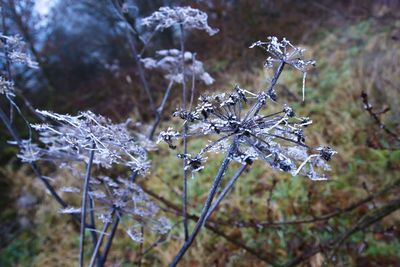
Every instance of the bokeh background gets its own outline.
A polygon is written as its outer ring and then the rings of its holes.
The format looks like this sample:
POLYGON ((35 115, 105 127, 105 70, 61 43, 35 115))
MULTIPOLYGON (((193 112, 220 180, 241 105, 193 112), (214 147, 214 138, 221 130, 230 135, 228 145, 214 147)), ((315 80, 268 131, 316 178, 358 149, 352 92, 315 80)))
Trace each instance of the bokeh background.
MULTIPOLYGON (((147 36, 139 20, 165 5, 192 6, 208 13, 210 26, 221 29, 218 34, 211 37, 199 31, 192 31, 186 35, 186 49, 196 53, 216 82, 210 88, 199 84, 195 94, 228 90, 236 84, 254 91, 266 88, 271 73, 262 68, 265 56, 262 50, 248 49, 251 43, 271 35, 286 38, 307 49, 307 55, 317 60, 317 67, 308 74, 306 101, 301 100, 301 75, 292 70, 285 70, 277 88, 281 96, 279 103, 290 103, 299 114, 312 117, 314 124, 306 131, 310 145, 329 144, 339 152, 331 163, 333 169, 328 182, 314 182, 302 177, 292 177, 274 172, 259 161, 238 182, 182 262, 182 266, 269 266, 269 262, 296 266, 400 266, 400 207, 398 203, 400 192, 400 0, 350 1, 240 0, 168 1, 126 0, 126 16, 137 30, 136 43, 140 50, 143 45, 139 38, 147 36), (386 133, 364 108, 361 92, 366 92, 369 101, 380 120, 393 134, 386 133)), ((1 31, 8 34, 19 34, 26 42, 26 46, 40 67, 34 70, 16 66, 12 70, 18 92, 17 102, 30 121, 36 121, 27 102, 35 108, 75 114, 81 110, 91 110, 111 118, 117 122, 131 118, 144 124, 152 122, 152 113, 140 84, 136 64, 129 47, 123 24, 108 0, 1 0, 1 31)), ((0 125, 0 266, 76 266, 79 237, 77 225, 63 215, 57 213, 57 206, 26 166, 15 157, 17 150, 6 142, 11 139, 5 127, 0 125)), ((139 182, 175 221, 181 189, 181 161, 176 158, 176 153, 161 145, 160 149, 152 154, 152 173, 139 182)), ((166 266, 181 245, 182 233, 178 226, 167 239, 159 242, 144 256, 138 252, 140 248, 120 232, 109 258, 109 266, 132 266, 140 260, 142 266, 166 266)), ((199 214, 213 175, 221 158, 213 155, 205 170, 189 182, 190 214, 199 214)), ((179 47, 178 32, 166 30, 154 37, 143 55, 152 57, 156 50, 179 47)), ((177 86, 173 91, 160 129, 179 123, 170 119, 170 114, 180 103, 180 91, 177 86)), ((147 73, 153 96, 159 103, 166 86, 161 74, 147 73)), ((60 186, 71 180, 66 173, 57 172, 54 167, 43 165, 60 186)), ((27 134, 23 119, 16 117, 14 122, 23 134, 27 134)), ((190 143, 190 149, 198 150, 207 140, 196 140, 190 143)), ((1 98, 0 104, 6 109, 8 103, 1 98)))

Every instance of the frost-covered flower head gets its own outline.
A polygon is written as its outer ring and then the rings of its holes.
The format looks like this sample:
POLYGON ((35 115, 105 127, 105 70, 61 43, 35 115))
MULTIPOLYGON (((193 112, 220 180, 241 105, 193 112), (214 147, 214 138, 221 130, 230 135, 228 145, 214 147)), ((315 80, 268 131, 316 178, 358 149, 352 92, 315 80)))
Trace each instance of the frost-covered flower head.
MULTIPOLYGON (((146 58, 142 59, 145 68, 150 69, 156 69, 161 71, 166 74, 164 76, 167 80, 179 83, 183 83, 182 66, 181 68, 182 54, 180 50, 174 49, 168 50, 160 50, 156 52, 156 58, 146 58)), ((184 52, 184 64, 185 76, 191 78, 193 74, 196 79, 203 81, 207 85, 213 84, 214 80, 204 69, 203 64, 201 61, 195 59, 194 54, 190 52, 184 52)))
MULTIPOLYGON (((31 58, 26 51, 25 44, 25 43, 20 36, 16 35, 12 36, 8 36, 1 34, 0 33, 0 38, 2 46, 6 49, 8 58, 14 63, 19 63, 24 64, 31 68, 38 68, 38 63, 32 60, 31 58)), ((6 55, 5 53, 4 56, 6 55)))
POLYGON ((189 7, 162 7, 158 10, 153 13, 148 17, 142 19, 142 25, 162 31, 167 28, 177 25, 182 25, 186 29, 195 29, 202 30, 206 31, 209 35, 213 35, 217 33, 218 29, 211 28, 208 24, 208 15, 200 10, 189 7))
POLYGON ((14 88, 14 84, 12 81, 8 81, 8 80, 1 76, 0 77, 0 94, 2 94, 8 97, 14 97, 15 95, 14 88))
POLYGON ((300 71, 303 72, 303 101, 304 99, 305 82, 307 71, 317 63, 313 60, 307 60, 303 58, 303 54, 305 49, 292 45, 285 37, 280 42, 276 36, 269 36, 266 42, 262 41, 258 41, 252 44, 249 48, 259 47, 263 48, 267 53, 271 55, 266 60, 264 64, 265 68, 273 68, 274 64, 283 62, 284 63, 291 66, 300 71))
MULTIPOLYGON (((137 242, 143 242, 143 237, 141 231, 141 227, 161 235, 167 234, 171 227, 167 218, 160 216, 159 208, 155 203, 151 201, 149 197, 138 184, 125 178, 113 179, 107 176, 94 177, 90 180, 89 191, 89 196, 93 201, 93 210, 96 217, 104 223, 111 223, 113 219, 111 211, 117 211, 116 215, 120 218, 122 224, 130 238, 137 242)), ((80 195, 81 189, 76 187, 65 187, 60 190, 67 194, 75 194, 80 195)), ((59 210, 62 213, 80 213, 80 208, 71 207, 59 210)))
MULTIPOLYGON (((179 155, 185 159, 193 171, 201 170, 207 152, 229 152, 233 143, 236 147, 229 156, 233 159, 243 163, 251 164, 256 159, 264 160, 275 169, 296 175, 300 173, 314 180, 326 179, 325 175, 318 171, 323 170, 329 170, 329 166, 325 163, 336 151, 326 147, 311 148, 305 144, 305 137, 303 129, 313 122, 307 117, 298 117, 291 107, 285 105, 281 111, 271 114, 267 113, 263 114, 263 110, 256 107, 264 107, 269 98, 264 92, 255 94, 236 86, 233 92, 200 97, 198 107, 192 112, 179 111, 174 114, 180 116, 190 126, 188 136, 207 136, 214 139, 196 155, 179 155)), ((161 133, 160 137, 173 147, 173 140, 183 136, 169 129, 169 131, 161 133)))
POLYGON ((79 113, 78 116, 64 115, 51 112, 38 110, 37 113, 54 121, 55 125, 45 124, 35 124, 31 127, 38 131, 39 135, 39 139, 45 148, 30 144, 25 144, 26 148, 22 147, 20 158, 25 161, 42 160, 59 161, 63 162, 68 161, 83 161, 88 162, 90 151, 95 150, 93 163, 108 168, 115 164, 121 164, 130 168, 135 171, 143 173, 147 171, 149 166, 145 149, 137 143, 137 138, 131 135, 126 124, 113 124, 109 119, 93 113, 89 111, 79 113))

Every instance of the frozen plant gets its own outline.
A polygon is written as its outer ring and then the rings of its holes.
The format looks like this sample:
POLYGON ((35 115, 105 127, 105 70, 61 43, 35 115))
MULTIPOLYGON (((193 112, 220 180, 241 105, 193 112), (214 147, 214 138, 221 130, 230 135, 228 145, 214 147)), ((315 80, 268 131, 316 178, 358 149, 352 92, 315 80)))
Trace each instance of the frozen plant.
POLYGON ((31 68, 38 68, 38 63, 35 61, 31 59, 31 58, 26 51, 25 44, 21 37, 17 35, 11 36, 4 35, 0 33, 0 39, 2 40, 2 44, 5 51, 5 52, 4 56, 8 58, 11 62, 24 64, 31 68))
POLYGON ((298 117, 291 107, 284 105, 280 111, 272 113, 264 112, 268 104, 272 104, 277 101, 277 95, 274 89, 285 66, 289 65, 303 72, 303 98, 306 73, 309 67, 316 63, 312 60, 304 60, 302 54, 304 50, 294 46, 286 39, 280 41, 275 37, 269 37, 267 42, 256 41, 250 48, 258 46, 263 48, 273 56, 267 59, 265 67, 274 68, 276 62, 278 65, 267 89, 258 93, 254 93, 236 86, 233 92, 200 97, 198 106, 193 110, 181 109, 173 114, 184 120, 185 130, 180 134, 170 129, 160 135, 160 139, 166 141, 171 148, 175 147, 173 141, 180 137, 185 141, 187 137, 207 136, 210 141, 203 149, 193 156, 189 153, 177 154, 180 158, 184 159, 184 170, 199 171, 203 169, 207 158, 206 153, 210 152, 225 153, 224 159, 213 181, 199 218, 194 228, 169 266, 176 266, 191 245, 204 224, 243 172, 254 160, 259 159, 265 161, 274 169, 295 175, 302 174, 313 180, 323 180, 327 179, 324 171, 329 170, 329 165, 325 164, 337 152, 327 146, 311 147, 306 145, 303 128, 308 126, 313 122, 307 117, 298 117), (226 184, 214 201, 214 199, 223 176, 232 161, 240 162, 241 166, 226 184))
MULTIPOLYGON (((192 64, 191 68, 192 80, 192 87, 190 97, 189 108, 187 105, 188 98, 186 84, 186 62, 191 56, 185 52, 185 30, 197 29, 206 31, 210 35, 216 34, 219 30, 211 28, 208 24, 208 18, 207 14, 199 10, 188 7, 161 7, 160 9, 142 20, 142 25, 151 28, 155 29, 155 31, 161 31, 167 28, 174 27, 179 29, 180 52, 178 55, 175 50, 176 57, 180 56, 180 64, 176 65, 178 72, 173 73, 173 78, 181 81, 182 89, 182 110, 191 110, 194 97, 196 73, 194 65, 196 62, 193 54, 192 57, 192 64)), ((188 228, 187 207, 187 173, 188 169, 187 164, 189 159, 187 156, 187 139, 188 124, 183 124, 183 152, 182 154, 183 166, 182 211, 184 223, 185 241, 189 238, 188 228)), ((149 137, 152 138, 155 132, 155 130, 160 121, 160 111, 163 107, 168 96, 173 79, 170 79, 170 84, 161 105, 156 114, 156 120, 149 137)), ((206 84, 211 82, 209 75, 201 77, 206 84)))
POLYGON ((6 96, 7 98, 14 97, 15 95, 14 87, 14 83, 13 81, 9 81, 3 77, 1 75, 0 78, 0 94, 2 94, 6 96))
POLYGON ((217 33, 218 29, 211 28, 208 24, 208 15, 200 10, 189 7, 161 7, 159 10, 153 13, 148 17, 142 19, 142 25, 148 27, 153 28, 158 31, 161 31, 167 28, 177 25, 183 25, 185 29, 196 29, 206 31, 209 35, 213 35, 217 33))
POLYGON ((189 78, 195 76, 196 80, 200 80, 207 85, 211 85, 214 81, 210 74, 205 71, 202 62, 198 60, 196 60, 193 53, 185 51, 183 56, 184 60, 185 68, 184 67, 185 72, 183 76, 183 72, 182 74, 181 59, 182 55, 180 50, 175 49, 168 50, 160 50, 156 52, 156 58, 146 58, 142 59, 145 68, 152 70, 158 70, 162 71, 166 75, 164 76, 168 81, 172 81, 176 83, 183 83, 184 76, 189 78))
POLYGON ((276 63, 289 65, 302 72, 303 74, 303 82, 302 84, 303 102, 305 98, 305 84, 307 73, 310 67, 315 66, 316 62, 313 60, 307 60, 303 58, 303 54, 305 51, 305 49, 292 45, 291 42, 284 38, 280 41, 277 37, 273 36, 269 36, 266 41, 258 41, 252 44, 249 48, 259 47, 263 48, 267 53, 271 55, 266 60, 264 64, 265 68, 273 68, 276 63))
MULTIPOLYGON (((88 193, 91 199, 91 206, 89 212, 103 223, 103 229, 98 240, 103 240, 106 235, 114 236, 116 230, 119 223, 123 227, 127 235, 135 242, 142 243, 144 239, 142 228, 147 231, 155 233, 162 236, 167 234, 170 230, 171 226, 167 218, 160 216, 159 208, 155 203, 150 200, 149 196, 145 193, 141 187, 134 182, 136 176, 129 178, 121 178, 113 179, 107 176, 99 176, 91 178, 88 193), (107 230, 110 225, 113 225, 112 229, 107 235, 107 230)), ((60 213, 81 213, 81 208, 73 207, 68 207, 60 210, 60 213)), ((73 187, 68 187, 61 189, 65 192, 72 194, 79 194, 81 189, 73 187)), ((93 263, 100 252, 98 246, 92 254, 90 266, 93 263)), ((107 256, 109 246, 106 246, 102 258, 107 256)), ((109 238, 108 243, 113 241, 109 238)))
MULTIPOLYGON (((204 168, 205 156, 207 152, 227 153, 234 142, 234 148, 228 156, 242 164, 251 164, 255 159, 260 159, 266 162, 273 168, 280 171, 288 172, 294 175, 301 173, 313 180, 322 180, 327 178, 323 172, 319 173, 316 169, 329 170, 329 166, 324 162, 330 160, 335 151, 327 147, 320 147, 312 148, 305 144, 305 137, 303 128, 308 126, 313 122, 307 117, 297 117, 293 109, 286 105, 279 112, 262 114, 263 108, 255 113, 254 104, 261 104, 264 108, 269 98, 264 92, 255 94, 236 86, 233 92, 200 97, 198 107, 192 112, 178 111, 175 115, 181 117, 189 126, 188 136, 206 136, 213 140, 194 156, 188 155, 179 155, 186 159, 192 171, 198 171, 204 168)), ((178 134, 170 130, 160 135, 160 139, 165 140, 170 147, 174 147, 172 140, 177 139, 178 134)))
POLYGON ((39 160, 44 160, 64 162, 73 161, 81 161, 88 162, 90 151, 95 151, 93 163, 109 169, 113 164, 121 164, 128 167, 132 170, 144 174, 149 169, 149 162, 147 159, 146 151, 137 141, 138 137, 132 136, 125 123, 119 124, 112 124, 110 120, 102 116, 93 113, 89 111, 79 113, 77 116, 65 115, 47 111, 43 111, 37 110, 39 114, 54 121, 54 125, 46 124, 33 124, 32 128, 36 130, 39 134, 39 139, 44 147, 39 146, 25 142, 21 149, 19 156, 23 161, 28 162, 39 160))

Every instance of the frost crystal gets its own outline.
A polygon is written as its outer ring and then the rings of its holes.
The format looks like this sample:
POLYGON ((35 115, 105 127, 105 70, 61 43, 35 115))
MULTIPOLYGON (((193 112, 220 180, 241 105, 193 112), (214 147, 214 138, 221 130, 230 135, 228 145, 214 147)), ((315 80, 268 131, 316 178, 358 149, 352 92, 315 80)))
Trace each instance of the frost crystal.
POLYGON ((75 187, 63 187, 59 190, 62 192, 69 193, 80 193, 80 189, 75 187))
POLYGON ((189 7, 162 7, 157 11, 156 11, 148 17, 142 19, 142 25, 162 31, 167 28, 177 25, 182 25, 186 29, 197 29, 206 31, 209 35, 213 35, 217 33, 219 29, 214 29, 209 26, 207 21, 208 19, 208 15, 200 10, 189 7))
MULTIPOLYGON (((325 147, 312 148, 306 145, 303 128, 311 124, 311 120, 306 117, 297 117, 293 109, 285 105, 281 111, 270 114, 260 114, 268 99, 265 93, 254 94, 246 90, 236 86, 233 92, 200 97, 198 107, 192 112, 180 112, 180 117, 191 125, 188 135, 193 136, 207 135, 215 140, 206 145, 196 156, 186 155, 177 155, 186 160, 188 168, 193 171, 200 171, 206 158, 204 153, 219 151, 227 151, 231 144, 235 144, 235 150, 229 155, 231 159, 236 160, 242 163, 251 164, 255 159, 260 159, 266 162, 275 169, 296 175, 300 173, 314 180, 327 179, 323 174, 319 174, 319 170, 329 170, 329 166, 324 162, 331 158, 336 152, 329 148, 325 147)), ((171 146, 171 140, 183 136, 169 130, 161 134, 161 138, 171 146)))
POLYGON ((59 212, 63 214, 76 214, 81 213, 81 208, 71 207, 65 207, 67 208, 60 209, 59 212))
POLYGON ((31 126, 39 132, 39 139, 45 147, 43 148, 25 141, 21 149, 20 158, 24 161, 46 160, 63 162, 70 161, 83 161, 88 162, 90 151, 94 149, 95 153, 93 162, 106 168, 110 168, 113 164, 121 164, 141 173, 145 173, 148 170, 149 166, 145 149, 136 142, 136 138, 129 132, 126 124, 112 124, 110 120, 89 111, 80 113, 76 116, 66 115, 59 114, 47 111, 37 111, 38 113, 55 121, 55 125, 45 124, 36 124, 31 126))
MULTIPOLYGON (((145 68, 150 69, 157 69, 163 72, 165 75, 164 77, 168 80, 178 83, 183 83, 183 79, 181 63, 181 59, 182 55, 181 51, 174 49, 168 50, 161 50, 156 52, 156 58, 146 58, 142 59, 145 68)), ((194 75, 196 79, 203 81, 207 85, 213 84, 214 80, 204 69, 202 62, 195 59, 193 54, 190 52, 185 52, 184 55, 185 72, 185 76, 190 78, 194 75)))

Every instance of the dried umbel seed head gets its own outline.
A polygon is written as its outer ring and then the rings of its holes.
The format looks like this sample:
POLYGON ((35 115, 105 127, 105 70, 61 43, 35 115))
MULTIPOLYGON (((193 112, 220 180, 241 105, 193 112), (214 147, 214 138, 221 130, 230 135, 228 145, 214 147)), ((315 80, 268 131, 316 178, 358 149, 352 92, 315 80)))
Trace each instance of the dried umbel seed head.
POLYGON ((16 35, 12 36, 8 36, 1 34, 0 35, 0 40, 5 49, 6 49, 7 53, 4 54, 4 56, 8 56, 8 58, 11 62, 16 63, 20 63, 25 65, 31 68, 38 68, 38 63, 32 60, 30 56, 28 55, 25 43, 24 42, 20 36, 16 35))
MULTIPOLYGON (((93 202, 93 211, 95 216, 104 223, 111 223, 113 220, 113 216, 111 216, 110 210, 114 210, 118 212, 118 216, 121 221, 121 223, 129 237, 134 241, 139 243, 143 241, 140 229, 143 227, 148 231, 154 232, 159 235, 164 235, 168 233, 171 228, 170 221, 161 215, 159 207, 155 204, 139 185, 129 180, 129 178, 121 178, 113 179, 107 176, 101 176, 97 177, 93 177, 90 181, 88 194, 93 202)), ((80 189, 72 187, 63 187, 60 191, 80 196, 80 189)), ((81 213, 81 208, 69 207, 59 211, 62 213, 81 213)))
POLYGON ((189 7, 162 7, 158 10, 153 13, 148 17, 142 19, 142 25, 148 27, 153 28, 161 31, 167 28, 177 25, 182 25, 186 29, 195 29, 202 30, 208 33, 209 35, 213 35, 217 33, 218 29, 211 28, 208 24, 208 15, 200 10, 189 7))
MULTIPOLYGON (((291 42, 284 38, 280 42, 276 36, 269 36, 266 41, 258 41, 252 44, 249 48, 260 47, 266 51, 270 55, 266 60, 264 64, 265 68, 273 68, 276 63, 284 63, 293 67, 303 73, 303 83, 302 87, 303 97, 304 102, 305 83, 307 72, 310 68, 315 66, 316 64, 315 60, 304 59, 303 52, 304 54, 305 49, 292 45, 291 42)), ((270 98, 275 101, 273 97, 270 98)))
MULTIPOLYGON (((190 126, 188 136, 206 136, 213 140, 207 145, 195 156, 181 155, 181 157, 186 159, 189 167, 193 172, 203 168, 206 158, 204 154, 208 152, 227 152, 234 144, 235 150, 228 156, 243 163, 250 164, 257 159, 264 160, 275 169, 296 175, 300 173, 314 180, 318 180, 327 178, 319 170, 329 170, 329 166, 323 162, 335 153, 333 150, 314 148, 306 146, 303 128, 313 123, 309 118, 297 117, 293 109, 285 105, 281 111, 269 114, 262 114, 267 99, 264 93, 254 94, 236 85, 233 92, 200 97, 198 107, 192 112, 182 112, 186 116, 179 116, 190 126)), ((173 132, 174 139, 181 137, 179 133, 173 132)))
POLYGON ((215 80, 204 70, 203 63, 195 58, 195 54, 185 51, 183 57, 185 66, 184 69, 185 72, 183 76, 182 71, 182 54, 180 50, 174 49, 168 50, 161 50, 156 52, 156 58, 145 58, 141 60, 143 63, 145 68, 150 69, 154 69, 162 71, 164 74, 165 79, 175 82, 180 84, 184 82, 184 75, 185 79, 194 77, 195 79, 203 82, 207 85, 211 85, 215 80))
POLYGON ((39 146, 26 141, 21 148, 20 158, 25 161, 44 160, 64 162, 75 161, 83 161, 88 162, 90 151, 95 150, 93 163, 109 168, 114 164, 121 164, 141 173, 145 173, 149 167, 149 162, 147 159, 146 150, 137 142, 141 138, 136 138, 128 129, 126 124, 113 124, 109 119, 93 113, 89 111, 83 112, 76 116, 58 114, 51 112, 37 110, 38 114, 53 120, 55 124, 35 124, 31 126, 39 133, 39 140, 43 143, 39 146))
POLYGON ((327 161, 331 160, 332 156, 336 154, 337 152, 331 148, 326 146, 321 146, 316 149, 318 152, 319 150, 320 155, 323 159, 327 161))
POLYGON ((169 128, 165 131, 162 131, 159 135, 159 137, 157 143, 159 143, 162 141, 166 142, 171 149, 175 149, 177 147, 173 143, 174 140, 178 140, 181 135, 179 132, 175 131, 171 128, 169 128))
POLYGON ((10 81, 1 76, 0 77, 0 94, 6 95, 8 97, 13 97, 15 96, 14 87, 14 82, 10 81))

